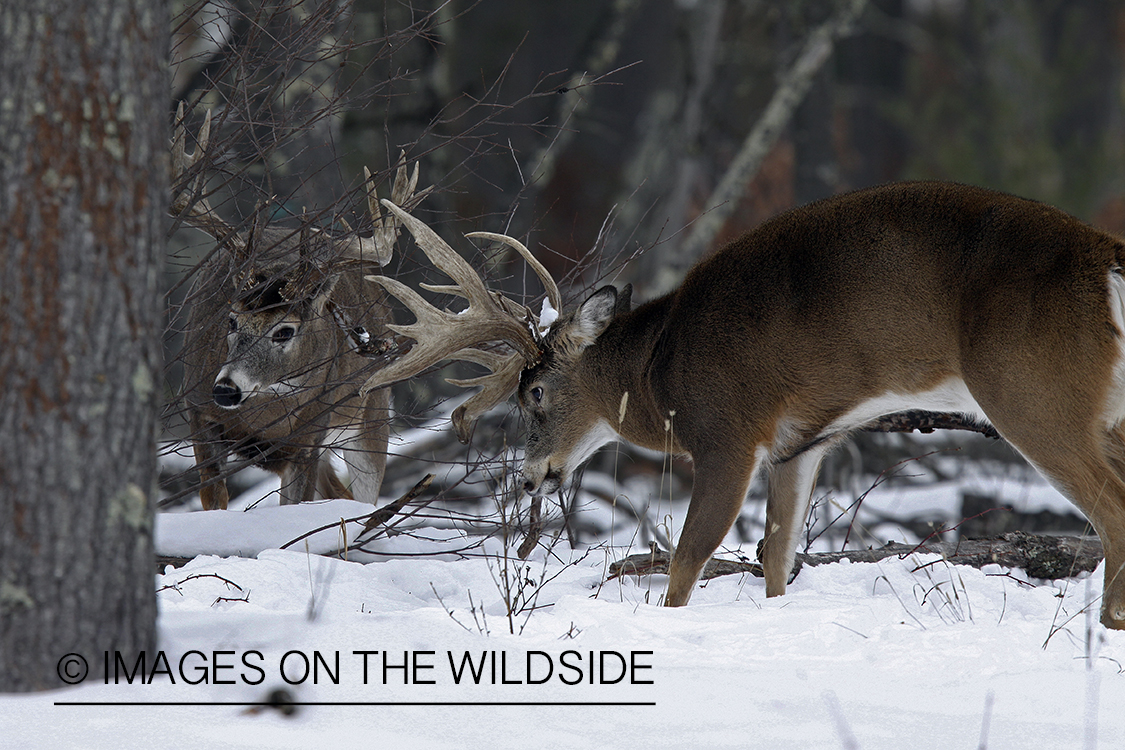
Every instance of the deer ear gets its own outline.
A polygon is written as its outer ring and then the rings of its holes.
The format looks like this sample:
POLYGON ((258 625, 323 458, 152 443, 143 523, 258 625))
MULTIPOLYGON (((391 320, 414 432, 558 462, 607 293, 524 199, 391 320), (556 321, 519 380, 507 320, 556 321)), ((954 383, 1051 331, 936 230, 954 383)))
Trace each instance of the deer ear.
MULTIPOLYGON (((619 298, 618 290, 612 286, 604 286, 593 294, 584 302, 575 315, 572 333, 575 339, 583 347, 591 345, 606 328, 618 312, 619 298)), ((630 289, 622 296, 627 306, 630 289)))
POLYGON ((631 296, 633 289, 631 283, 624 286, 617 295, 617 301, 614 316, 618 315, 631 311, 631 296))
POLYGON ((323 279, 313 293, 310 300, 311 310, 314 316, 320 315, 324 311, 325 306, 329 299, 340 276, 339 273, 324 274, 323 279))

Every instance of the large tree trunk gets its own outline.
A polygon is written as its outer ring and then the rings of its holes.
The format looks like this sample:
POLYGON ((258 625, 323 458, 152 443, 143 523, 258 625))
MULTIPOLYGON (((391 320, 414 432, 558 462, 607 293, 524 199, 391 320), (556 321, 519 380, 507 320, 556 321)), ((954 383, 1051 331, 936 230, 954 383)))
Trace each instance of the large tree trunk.
POLYGON ((100 675, 104 651, 132 655, 155 646, 155 597, 153 587, 152 511, 156 485, 156 420, 161 396, 159 273, 163 255, 167 185, 168 13, 162 0, 103 0, 96 2, 5 0, 0 7, 0 183, 0 326, 0 692, 46 689, 76 681, 81 672, 77 659, 60 665, 63 656, 74 653, 89 661, 91 678, 100 675))

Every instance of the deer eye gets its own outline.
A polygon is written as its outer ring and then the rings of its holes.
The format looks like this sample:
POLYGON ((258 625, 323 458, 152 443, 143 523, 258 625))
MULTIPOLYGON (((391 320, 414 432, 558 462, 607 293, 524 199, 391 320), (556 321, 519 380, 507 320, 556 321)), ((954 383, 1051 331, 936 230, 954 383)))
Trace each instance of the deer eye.
POLYGON ((273 331, 271 338, 275 344, 283 344, 292 339, 295 334, 295 329, 291 326, 283 326, 273 331))
POLYGON ((530 394, 532 398, 536 404, 540 404, 542 400, 543 394, 543 389, 540 387, 535 387, 530 390, 530 394))

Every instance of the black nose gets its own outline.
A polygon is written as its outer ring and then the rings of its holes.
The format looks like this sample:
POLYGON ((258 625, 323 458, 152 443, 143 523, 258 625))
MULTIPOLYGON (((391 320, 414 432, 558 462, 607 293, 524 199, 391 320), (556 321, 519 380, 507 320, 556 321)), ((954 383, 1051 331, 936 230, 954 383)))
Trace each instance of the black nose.
POLYGON ((229 379, 225 378, 216 382, 213 388, 213 400, 220 406, 224 408, 233 408, 238 406, 242 399, 242 393, 238 386, 229 379))

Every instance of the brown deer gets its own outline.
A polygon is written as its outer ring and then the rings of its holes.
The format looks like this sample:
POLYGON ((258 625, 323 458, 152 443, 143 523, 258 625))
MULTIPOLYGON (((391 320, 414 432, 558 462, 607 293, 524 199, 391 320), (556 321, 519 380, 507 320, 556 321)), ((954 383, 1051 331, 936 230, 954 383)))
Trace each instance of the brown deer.
MULTIPOLYGON (((200 481, 204 509, 225 509, 229 500, 223 472, 229 454, 279 474, 283 505, 328 497, 377 502, 385 466, 390 402, 388 389, 357 392, 373 366, 368 356, 389 315, 384 294, 371 294, 362 276, 371 263, 387 264, 398 230, 393 216, 382 217, 367 172, 369 208, 375 228, 374 237, 343 241, 307 224, 299 230, 264 227, 258 218, 246 233, 220 219, 201 194, 202 176, 191 171, 207 148, 211 113, 207 114, 194 155, 185 154, 182 104, 173 143, 173 182, 181 185, 170 210, 189 224, 202 229, 218 241, 218 249, 200 269, 189 297, 192 306, 184 338, 184 398, 200 481), (350 490, 343 485, 330 464, 327 448, 337 450, 351 471, 350 490)), ((400 162, 392 193, 396 202, 416 203, 417 164, 411 178, 400 162)))
POLYGON ((467 359, 464 348, 483 341, 506 341, 516 353, 491 361, 496 373, 477 402, 458 419, 471 419, 516 386, 528 434, 523 474, 530 494, 554 493, 599 446, 616 439, 691 457, 695 478, 689 509, 673 558, 665 604, 686 605, 702 569, 735 521, 755 471, 768 471, 767 530, 760 554, 769 597, 783 595, 819 467, 824 454, 871 420, 908 409, 955 412, 993 427, 1089 518, 1104 544, 1106 568, 1101 620, 1109 628, 1125 629, 1125 273, 1125 243, 1049 206, 984 189, 924 181, 883 186, 828 199, 782 214, 732 242, 695 266, 677 291, 631 309, 629 288, 602 287, 541 337, 529 314, 489 295, 464 262, 425 227, 391 206, 435 264, 452 276, 471 307, 460 316, 444 316, 392 280, 376 279, 415 312, 419 322, 396 330, 419 341, 418 347, 367 382, 366 389, 406 376, 443 357, 467 359))

